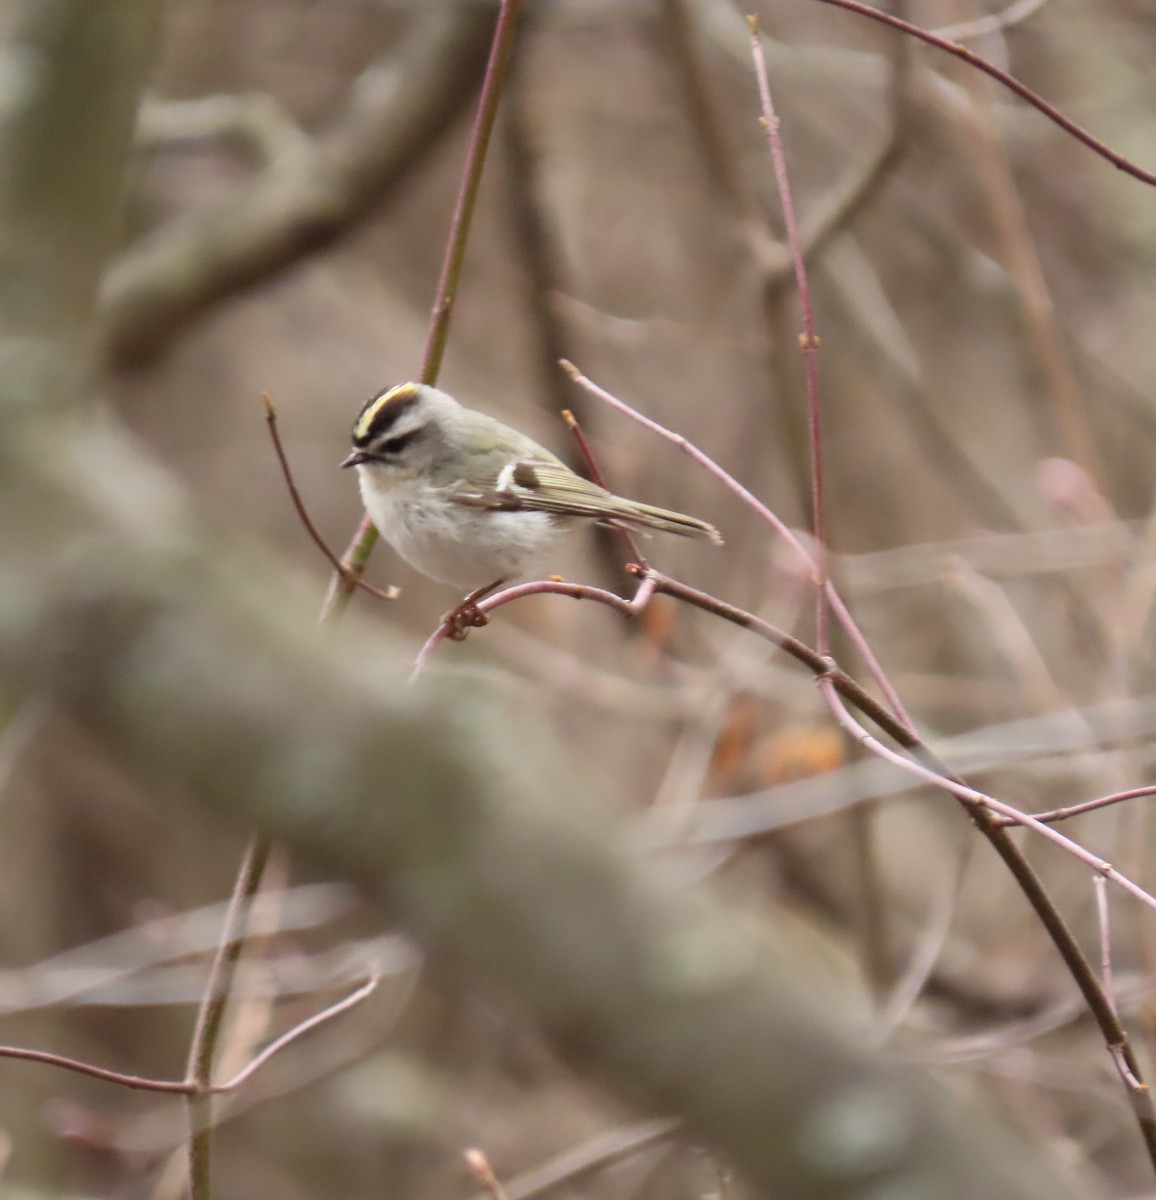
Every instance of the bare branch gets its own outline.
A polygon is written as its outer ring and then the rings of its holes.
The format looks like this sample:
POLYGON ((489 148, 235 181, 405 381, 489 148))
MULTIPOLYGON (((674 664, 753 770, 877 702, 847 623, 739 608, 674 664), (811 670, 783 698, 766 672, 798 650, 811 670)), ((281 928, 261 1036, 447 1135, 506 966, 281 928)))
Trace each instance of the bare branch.
POLYGON ((378 599, 388 602, 396 600, 400 592, 395 586, 385 591, 381 590, 349 571, 325 541, 310 516, 299 491, 279 433, 276 410, 270 397, 266 394, 263 398, 265 408, 267 425, 278 462, 295 510, 308 535, 337 573, 352 586, 361 588, 378 599))
POLYGON ((893 28, 958 58, 981 71, 1034 107, 1062 129, 1097 154, 1125 173, 1150 186, 1156 186, 1156 175, 1142 168, 1092 135, 1020 81, 985 59, 959 44, 855 0, 817 0, 817 2, 845 9, 893 28))
MULTIPOLYGON (((497 22, 493 26, 478 105, 474 117, 459 189, 448 233, 424 347, 419 378, 424 384, 436 384, 445 351, 479 188, 517 30, 517 19, 521 0, 500 0, 497 22)), ((342 558, 343 570, 332 578, 322 608, 321 621, 326 622, 341 616, 354 589, 350 578, 360 578, 377 541, 378 531, 365 513, 342 558)))

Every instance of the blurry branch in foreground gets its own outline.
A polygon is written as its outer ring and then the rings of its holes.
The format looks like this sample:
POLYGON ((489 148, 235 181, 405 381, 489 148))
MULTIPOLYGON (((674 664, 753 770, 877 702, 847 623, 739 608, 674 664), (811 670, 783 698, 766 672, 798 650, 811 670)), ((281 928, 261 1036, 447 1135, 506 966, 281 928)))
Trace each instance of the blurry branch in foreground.
POLYGON ((433 679, 408 688, 397 670, 398 648, 362 626, 343 639, 319 634, 276 571, 201 544, 193 519, 148 464, 136 461, 115 433, 80 426, 66 443, 32 414, 5 426, 0 477, 0 586, 18 601, 0 610, 0 670, 19 686, 50 697, 96 732, 128 767, 286 840, 365 886, 438 952, 496 977, 519 999, 571 1061, 654 1110, 684 1114, 691 1130, 736 1160, 757 1183, 773 1191, 852 1197, 918 1180, 955 1196, 1062 1196, 1060 1185, 1014 1159, 994 1131, 982 1131, 928 1084, 858 1050, 840 1022, 815 1004, 823 985, 806 977, 769 932, 756 935, 674 881, 625 856, 572 770, 545 738, 532 736, 533 715, 497 700, 487 687, 433 679), (151 513, 142 523, 130 499, 151 513))

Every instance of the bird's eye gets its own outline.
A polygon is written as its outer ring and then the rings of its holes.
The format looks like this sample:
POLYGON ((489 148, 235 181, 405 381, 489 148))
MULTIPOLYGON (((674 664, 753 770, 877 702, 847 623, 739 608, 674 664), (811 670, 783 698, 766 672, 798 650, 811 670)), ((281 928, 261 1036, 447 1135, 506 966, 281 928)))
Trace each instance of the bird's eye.
POLYGON ((407 433, 388 438, 379 443, 376 448, 377 453, 384 455, 397 456, 417 438, 421 432, 419 428, 407 433))

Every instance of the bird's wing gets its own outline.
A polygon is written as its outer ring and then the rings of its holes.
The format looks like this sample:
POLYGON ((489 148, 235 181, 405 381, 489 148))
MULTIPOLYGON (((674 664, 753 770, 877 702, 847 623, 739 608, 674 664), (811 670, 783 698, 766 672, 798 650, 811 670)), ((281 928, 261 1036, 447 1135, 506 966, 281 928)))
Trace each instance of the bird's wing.
POLYGON ((588 519, 608 525, 624 525, 656 529, 685 536, 704 538, 721 544, 722 539, 714 527, 693 517, 621 498, 577 474, 560 462, 537 458, 522 458, 503 467, 493 480, 480 487, 460 486, 451 497, 455 502, 468 506, 500 511, 534 511, 588 519))

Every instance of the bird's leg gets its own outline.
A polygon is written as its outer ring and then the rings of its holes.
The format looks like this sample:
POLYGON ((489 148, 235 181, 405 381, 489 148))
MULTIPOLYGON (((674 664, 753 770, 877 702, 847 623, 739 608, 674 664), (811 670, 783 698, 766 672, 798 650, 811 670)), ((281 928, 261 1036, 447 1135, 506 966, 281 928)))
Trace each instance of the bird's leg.
POLYGON ((489 617, 477 607, 479 601, 497 589, 506 581, 503 577, 469 593, 461 602, 442 617, 442 624, 448 628, 448 636, 451 640, 464 641, 470 628, 480 628, 489 624, 489 617))

